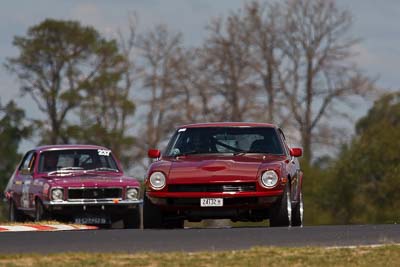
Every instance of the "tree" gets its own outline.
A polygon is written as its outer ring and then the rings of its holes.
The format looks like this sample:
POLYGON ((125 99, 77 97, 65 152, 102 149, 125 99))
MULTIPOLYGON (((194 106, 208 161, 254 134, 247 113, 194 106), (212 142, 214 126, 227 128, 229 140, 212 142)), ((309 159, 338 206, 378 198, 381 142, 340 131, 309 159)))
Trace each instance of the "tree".
POLYGON ((84 90, 85 94, 82 98, 78 113, 80 120, 80 124, 68 129, 69 136, 76 142, 88 143, 102 145, 111 148, 114 154, 118 156, 124 166, 127 167, 131 164, 132 156, 132 147, 135 143, 135 139, 130 130, 132 129, 131 120, 135 112, 135 104, 133 100, 132 90, 136 82, 138 70, 135 64, 137 59, 132 55, 136 39, 136 17, 130 17, 129 31, 126 38, 120 31, 118 46, 114 46, 110 53, 116 56, 118 60, 113 67, 117 71, 111 71, 107 73, 103 73, 99 78, 93 79, 92 86, 84 90), (117 56, 119 52, 121 56, 117 56))
POLYGON ((140 54, 140 60, 143 69, 142 78, 143 84, 141 91, 143 97, 142 101, 145 105, 138 137, 141 141, 137 143, 138 149, 138 157, 144 157, 148 148, 157 147, 162 143, 171 132, 176 124, 186 122, 190 115, 191 106, 190 93, 185 86, 188 72, 185 69, 187 61, 185 57, 185 51, 183 47, 183 41, 181 33, 172 33, 164 26, 159 25, 151 31, 140 36, 136 44, 140 54))
POLYGON ((3 192, 4 189, 8 180, 11 176, 21 156, 18 152, 19 145, 22 140, 29 137, 31 133, 31 128, 27 125, 25 125, 25 113, 22 109, 18 108, 14 102, 12 100, 4 106, 0 104, 0 112, 1 116, 0 121, 0 137, 2 141, 0 143, 0 192, 3 192))
POLYGON ((338 116, 344 114, 339 111, 353 96, 362 96, 373 88, 371 79, 363 75, 359 69, 351 62, 352 48, 358 41, 348 37, 348 32, 352 24, 352 17, 349 11, 337 8, 334 1, 316 0, 288 0, 281 6, 283 15, 285 19, 284 26, 282 47, 285 57, 279 73, 280 86, 286 97, 286 106, 293 117, 295 125, 300 131, 304 152, 304 159, 309 162, 312 158, 312 145, 317 142, 317 137, 321 136, 325 128, 330 127, 329 121, 338 116))
POLYGON ((244 25, 245 31, 251 32, 250 40, 251 44, 250 63, 251 68, 258 75, 258 81, 257 85, 259 94, 266 97, 266 101, 261 106, 261 110, 260 114, 266 114, 265 120, 272 123, 279 121, 280 125, 285 126, 287 119, 282 115, 284 103, 283 95, 280 89, 279 84, 278 74, 284 53, 282 51, 282 19, 281 9, 278 4, 261 4, 255 1, 245 5, 244 11, 245 11, 241 24, 244 25))
POLYGON ((209 34, 202 49, 203 72, 207 79, 207 85, 212 92, 212 97, 215 102, 218 102, 217 108, 214 109, 217 119, 223 121, 242 121, 251 117, 251 113, 254 109, 256 92, 255 76, 251 66, 251 33, 246 29, 240 12, 238 13, 231 13, 225 21, 222 17, 213 20, 208 26, 209 34))
POLYGON ((400 156, 399 152, 400 144, 400 93, 388 94, 377 100, 366 116, 357 123, 357 135, 348 146, 344 147, 332 169, 333 174, 326 187, 326 193, 327 199, 323 208, 330 210, 335 223, 391 223, 400 221, 400 198, 398 193, 400 189, 398 178, 400 174, 400 156))
POLYGON ((63 21, 51 19, 46 20, 28 29, 26 36, 18 36, 14 38, 13 44, 20 51, 17 57, 8 59, 6 66, 12 73, 16 74, 21 84, 21 91, 23 95, 27 94, 33 99, 40 111, 45 114, 46 120, 38 121, 41 131, 40 135, 42 138, 41 143, 69 143, 69 137, 67 133, 68 123, 67 118, 71 111, 81 104, 85 97, 93 94, 97 86, 110 86, 117 81, 120 74, 123 70, 124 59, 118 50, 117 43, 113 40, 106 40, 92 27, 83 26, 77 21, 63 21))

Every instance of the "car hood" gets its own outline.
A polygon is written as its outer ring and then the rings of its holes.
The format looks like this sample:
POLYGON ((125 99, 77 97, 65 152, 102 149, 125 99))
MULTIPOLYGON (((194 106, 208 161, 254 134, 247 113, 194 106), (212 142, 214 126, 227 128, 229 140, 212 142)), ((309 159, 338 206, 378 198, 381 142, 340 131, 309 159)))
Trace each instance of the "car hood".
POLYGON ((139 182, 135 179, 130 177, 122 176, 108 176, 99 174, 97 175, 83 175, 59 177, 53 177, 49 179, 49 183, 53 186, 66 187, 119 187, 132 186, 134 187, 139 186, 139 182))
POLYGON ((168 178, 168 183, 175 184, 190 183, 225 182, 238 182, 255 181, 258 177, 260 169, 282 160, 282 157, 272 156, 253 155, 251 156, 235 156, 213 157, 192 156, 182 157, 179 159, 171 161, 171 163, 168 178))

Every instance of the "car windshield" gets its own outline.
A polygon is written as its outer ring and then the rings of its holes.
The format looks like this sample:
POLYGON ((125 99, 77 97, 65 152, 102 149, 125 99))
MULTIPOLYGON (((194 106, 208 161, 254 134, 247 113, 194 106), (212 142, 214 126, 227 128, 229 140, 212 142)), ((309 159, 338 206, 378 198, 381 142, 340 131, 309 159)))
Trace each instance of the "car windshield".
POLYGON ((41 153, 39 160, 39 172, 44 173, 68 171, 90 170, 99 171, 119 171, 116 163, 113 158, 110 150, 100 149, 69 149, 67 150, 60 150, 46 151, 41 153))
POLYGON ((231 153, 235 154, 250 153, 275 154, 280 155, 284 154, 282 146, 276 131, 273 127, 205 127, 203 128, 183 128, 178 130, 170 141, 165 154, 167 156, 174 156, 194 154, 223 153, 231 153))

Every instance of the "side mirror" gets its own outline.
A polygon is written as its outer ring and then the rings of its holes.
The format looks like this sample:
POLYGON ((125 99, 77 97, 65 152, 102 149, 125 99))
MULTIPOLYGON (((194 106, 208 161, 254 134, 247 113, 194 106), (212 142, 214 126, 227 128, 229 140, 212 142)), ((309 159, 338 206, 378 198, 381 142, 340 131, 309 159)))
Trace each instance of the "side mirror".
POLYGON ((291 148, 290 151, 290 155, 294 157, 301 157, 303 153, 303 152, 302 148, 291 148))
POLYGON ((160 158, 161 154, 160 150, 156 149, 149 149, 148 152, 148 157, 151 158, 160 158))

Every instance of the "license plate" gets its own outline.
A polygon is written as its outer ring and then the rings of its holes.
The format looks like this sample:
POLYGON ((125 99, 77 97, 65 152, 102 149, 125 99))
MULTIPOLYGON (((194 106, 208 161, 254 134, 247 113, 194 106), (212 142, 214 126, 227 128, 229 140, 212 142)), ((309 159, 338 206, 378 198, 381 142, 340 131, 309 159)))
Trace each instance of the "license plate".
POLYGON ((201 198, 200 201, 200 206, 203 207, 222 207, 223 205, 223 198, 201 198))
POLYGON ((109 224, 109 220, 107 218, 103 217, 79 217, 75 218, 75 223, 80 224, 109 224))

